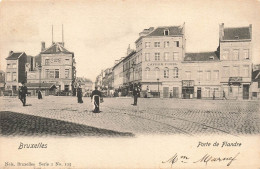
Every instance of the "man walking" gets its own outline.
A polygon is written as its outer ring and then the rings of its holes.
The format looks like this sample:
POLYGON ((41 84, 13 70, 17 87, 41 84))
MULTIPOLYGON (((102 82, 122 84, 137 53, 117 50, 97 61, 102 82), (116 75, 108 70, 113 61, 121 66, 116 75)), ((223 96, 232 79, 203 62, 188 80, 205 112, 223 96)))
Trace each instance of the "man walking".
POLYGON ((95 107, 93 111, 95 113, 99 113, 100 111, 100 102, 102 95, 100 91, 98 90, 98 86, 97 88, 96 86, 94 91, 92 91, 91 98, 91 103, 93 101, 95 107))
POLYGON ((136 106, 137 104, 138 95, 139 97, 140 95, 140 91, 138 87, 138 86, 135 85, 134 88, 133 92, 134 100, 134 104, 132 105, 136 106))
POLYGON ((224 99, 227 100, 226 96, 225 95, 225 91, 223 89, 223 101, 224 99))
POLYGON ((83 103, 82 97, 83 93, 82 95, 82 89, 80 84, 79 87, 77 89, 77 93, 78 103, 83 103))
POLYGON ((26 106, 26 101, 27 87, 25 86, 25 82, 22 82, 22 86, 19 92, 20 94, 20 99, 23 104, 23 106, 26 106))

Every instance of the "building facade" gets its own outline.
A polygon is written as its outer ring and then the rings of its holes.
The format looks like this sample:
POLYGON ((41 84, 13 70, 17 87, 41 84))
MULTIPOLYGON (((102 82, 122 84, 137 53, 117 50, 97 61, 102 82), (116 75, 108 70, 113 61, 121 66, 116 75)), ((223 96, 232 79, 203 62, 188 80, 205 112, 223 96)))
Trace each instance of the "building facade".
POLYGON ((19 83, 24 82, 26 83, 27 81, 25 67, 27 60, 27 56, 25 52, 16 52, 10 51, 9 55, 6 59, 7 64, 6 68, 5 85, 6 83, 5 88, 6 90, 10 90, 14 93, 12 94, 17 94, 19 85, 19 83))
MULTIPOLYGON (((51 86, 55 85, 56 91, 62 92, 60 91, 62 91, 70 93, 73 91, 74 87, 73 85, 75 81, 75 62, 74 53, 69 51, 64 47, 64 43, 59 42, 57 43, 53 43, 50 47, 46 49, 45 47, 45 43, 43 41, 42 46, 42 50, 39 55, 35 57, 35 68, 32 66, 30 67, 34 68, 34 69, 28 72, 28 85, 38 83, 40 88, 42 83, 49 84, 51 84, 46 86, 51 86)), ((34 63, 33 61, 30 62, 34 63)))
POLYGON ((182 70, 181 74, 182 84, 182 98, 195 98, 200 99, 204 98, 205 99, 210 98, 212 100, 213 96, 217 99, 221 98, 222 97, 220 81, 220 71, 221 67, 218 52, 201 52, 199 53, 186 53, 186 55, 183 62, 182 63, 182 70))
POLYGON ((230 99, 249 99, 251 96, 250 86, 252 81, 252 68, 253 70, 252 63, 252 25, 245 27, 225 28, 223 23, 219 27, 219 37, 220 51, 221 71, 222 69, 221 76, 221 80, 220 82, 226 97, 230 99))

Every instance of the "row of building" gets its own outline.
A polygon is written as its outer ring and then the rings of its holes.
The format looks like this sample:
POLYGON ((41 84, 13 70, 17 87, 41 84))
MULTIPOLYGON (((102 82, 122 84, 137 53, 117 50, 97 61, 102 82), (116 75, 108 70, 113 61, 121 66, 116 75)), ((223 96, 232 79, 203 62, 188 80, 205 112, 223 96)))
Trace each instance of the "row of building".
POLYGON ((47 48, 45 46, 45 42, 42 42, 41 46, 41 50, 37 56, 30 56, 23 52, 16 52, 10 51, 8 57, 6 58, 6 62, 5 85, 5 91, 8 95, 12 95, 17 94, 19 85, 23 82, 25 82, 31 95, 36 95, 38 90, 42 90, 45 95, 68 95, 76 93, 76 64, 75 60, 74 53, 67 50, 64 46, 64 42, 52 42, 51 46, 47 48))
POLYGON ((141 97, 184 98, 223 98, 223 96, 229 99, 242 99, 259 98, 260 93, 259 70, 253 73, 252 52, 252 25, 244 27, 234 27, 230 28, 224 27, 224 23, 219 25, 219 45, 216 49, 216 51, 191 53, 186 52, 185 24, 178 26, 167 26, 145 29, 139 33, 139 37, 135 42, 136 47, 134 51, 128 47, 126 56, 116 61, 114 66, 103 71, 96 77, 96 85, 106 90, 110 93, 118 94, 124 96, 131 94, 134 84, 138 84, 141 88, 141 97))

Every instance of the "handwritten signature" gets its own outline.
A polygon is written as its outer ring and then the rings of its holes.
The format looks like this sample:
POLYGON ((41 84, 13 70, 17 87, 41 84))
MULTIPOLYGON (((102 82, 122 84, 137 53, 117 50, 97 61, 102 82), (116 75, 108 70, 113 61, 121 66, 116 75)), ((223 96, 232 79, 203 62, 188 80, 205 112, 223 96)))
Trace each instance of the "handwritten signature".
POLYGON ((235 158, 241 153, 237 153, 235 156, 225 157, 215 157, 211 155, 207 154, 205 154, 202 158, 198 158, 200 159, 194 161, 189 157, 185 155, 179 156, 178 155, 176 152, 174 156, 173 156, 169 159, 165 161, 162 161, 162 163, 170 163, 172 168, 173 164, 177 163, 178 161, 182 163, 205 163, 206 166, 209 162, 215 163, 213 162, 226 162, 226 165, 229 166, 231 165, 233 161, 238 160, 235 158))

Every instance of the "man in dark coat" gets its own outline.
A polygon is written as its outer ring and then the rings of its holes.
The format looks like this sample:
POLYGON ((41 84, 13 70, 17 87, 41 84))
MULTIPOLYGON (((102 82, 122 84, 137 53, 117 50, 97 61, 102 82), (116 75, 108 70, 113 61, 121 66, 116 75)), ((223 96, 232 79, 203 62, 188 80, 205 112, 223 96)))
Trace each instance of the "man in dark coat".
POLYGON ((19 92, 20 94, 20 99, 23 104, 23 106, 26 106, 26 95, 28 92, 27 87, 26 87, 24 82, 22 82, 22 86, 19 92))
POLYGON ((38 92, 38 99, 42 99, 42 94, 40 89, 38 92))
POLYGON ((102 95, 100 91, 99 91, 97 87, 96 86, 94 91, 92 91, 91 98, 91 103, 93 100, 94 104, 95 107, 93 112, 95 113, 99 113, 100 111, 100 102, 102 95))
POLYGON ((137 99, 140 95, 140 91, 139 87, 135 85, 134 88, 133 92, 134 100, 134 104, 132 105, 136 106, 137 104, 137 99))
POLYGON ((83 103, 82 96, 82 89, 80 84, 79 87, 77 89, 77 93, 78 103, 83 103))

